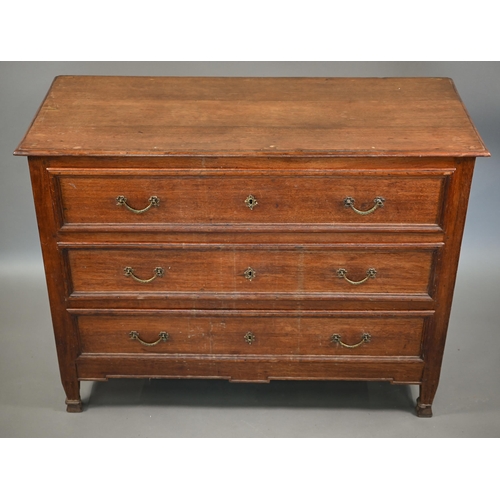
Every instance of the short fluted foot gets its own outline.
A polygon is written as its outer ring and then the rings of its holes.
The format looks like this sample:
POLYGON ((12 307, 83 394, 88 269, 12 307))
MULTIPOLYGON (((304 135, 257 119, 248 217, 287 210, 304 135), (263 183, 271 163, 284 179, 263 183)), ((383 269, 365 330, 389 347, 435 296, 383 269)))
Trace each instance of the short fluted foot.
POLYGON ((418 417, 425 418, 429 418, 433 416, 432 409, 432 405, 428 404, 421 404, 420 402, 420 398, 417 398, 416 412, 418 417))

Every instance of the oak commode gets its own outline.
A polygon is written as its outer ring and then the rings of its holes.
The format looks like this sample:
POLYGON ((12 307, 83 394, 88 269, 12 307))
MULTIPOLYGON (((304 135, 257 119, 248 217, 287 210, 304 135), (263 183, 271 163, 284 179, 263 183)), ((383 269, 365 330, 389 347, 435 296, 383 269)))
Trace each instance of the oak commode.
POLYGON ((14 154, 28 156, 61 375, 68 411, 82 411, 79 382, 120 377, 207 378, 262 382, 278 379, 309 380, 380 380, 421 386, 416 414, 428 417, 438 384, 475 156, 489 156, 449 78, 178 78, 61 76, 55 79, 29 130, 14 154))

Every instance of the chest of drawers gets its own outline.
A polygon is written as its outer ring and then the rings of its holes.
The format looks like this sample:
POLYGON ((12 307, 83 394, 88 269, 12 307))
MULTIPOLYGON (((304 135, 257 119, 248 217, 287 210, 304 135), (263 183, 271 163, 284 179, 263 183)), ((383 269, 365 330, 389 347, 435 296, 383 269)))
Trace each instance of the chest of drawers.
POLYGON ((64 76, 56 78, 16 154, 28 156, 60 369, 68 412, 82 411, 79 381, 127 377, 162 378, 218 378, 243 382, 268 382, 272 380, 378 380, 421 386, 416 415, 429 417, 439 378, 475 158, 489 155, 471 122, 451 80, 444 78, 339 79, 335 78, 173 78, 64 76))

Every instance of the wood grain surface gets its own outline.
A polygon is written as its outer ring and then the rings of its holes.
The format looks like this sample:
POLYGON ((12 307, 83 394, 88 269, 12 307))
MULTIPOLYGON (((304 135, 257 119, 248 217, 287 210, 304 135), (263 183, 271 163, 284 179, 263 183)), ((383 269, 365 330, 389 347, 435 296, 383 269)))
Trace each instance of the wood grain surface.
POLYGON ((83 354, 76 361, 79 380, 107 380, 111 378, 187 378, 224 379, 234 382, 269 382, 273 380, 339 380, 388 381, 395 383, 418 384, 421 379, 425 361, 417 358, 375 357, 353 357, 345 356, 331 357, 273 356, 244 356, 178 355, 99 355, 83 354))
POLYGON ((437 224, 441 209, 441 194, 445 177, 434 176, 430 177, 414 176, 385 177, 348 175, 310 176, 299 175, 259 176, 243 175, 237 176, 209 175, 201 171, 198 176, 145 176, 139 171, 129 172, 125 175, 102 176, 94 173, 88 176, 59 176, 64 222, 68 224, 238 224, 381 224, 437 224), (140 210, 148 207, 150 196, 157 196, 159 204, 140 214, 134 213, 125 206, 117 204, 117 196, 125 196, 129 207, 140 210), (368 215, 359 215, 344 203, 347 197, 354 199, 354 208, 366 212, 374 207, 376 196, 384 199, 384 205, 368 215), (250 209, 245 202, 251 194, 258 203, 250 209))
POLYGON ((451 80, 442 78, 236 78, 92 77, 58 76, 15 155, 28 155, 60 370, 68 411, 82 411, 79 380, 104 380, 113 377, 219 378, 243 382, 267 382, 274 379, 319 380, 383 380, 421 385, 416 415, 429 416, 439 380, 475 158, 489 155, 470 120, 451 80), (137 215, 116 201, 121 195, 133 209, 146 208, 152 195, 160 199, 159 205, 137 215), (363 216, 344 204, 349 196, 358 210, 369 211, 376 197, 384 197, 384 205, 363 216), (371 340, 351 349, 331 340, 338 333, 345 344, 355 345, 369 332, 371 340), (129 335, 132 330, 146 343, 157 342, 160 332, 168 332, 168 339, 148 347, 129 335), (149 280, 160 266, 163 271, 149 283, 140 283, 124 270, 129 267, 138 279, 149 280), (251 211, 244 202, 250 194, 258 201, 251 211), (346 275, 355 285, 337 274, 343 268, 346 275), (250 331, 254 337, 250 344, 244 338, 250 331), (252 267, 251 281, 244 274, 252 267))
POLYGON ((381 314, 375 316, 327 317, 263 315, 256 313, 249 315, 217 315, 189 313, 146 315, 124 315, 118 312, 113 315, 82 315, 78 317, 78 327, 82 353, 171 353, 186 354, 293 355, 354 356, 420 356, 424 317, 385 317, 381 314), (168 340, 160 342, 154 346, 145 346, 129 337, 130 331, 137 331, 143 341, 153 343, 158 340, 160 331, 168 332, 168 340), (347 348, 331 341, 332 334, 339 334, 343 342, 350 345, 358 344, 365 332, 371 335, 370 341, 355 348, 347 348), (250 331, 256 338, 248 345, 244 337, 250 331))
POLYGON ((149 156, 162 155, 216 156, 221 155, 248 156, 264 155, 303 156, 311 155, 330 156, 485 156, 489 154, 472 124, 451 80, 447 78, 210 78, 141 77, 61 76, 56 78, 29 130, 14 154, 21 155, 149 156))
POLYGON ((94 293, 119 296, 127 293, 145 297, 149 294, 185 292, 200 295, 223 293, 254 294, 266 294, 270 295, 319 293, 348 295, 371 294, 377 295, 392 294, 428 294, 432 265, 433 249, 384 250, 376 249, 353 249, 349 250, 304 248, 283 250, 278 247, 244 249, 227 246, 201 248, 196 247, 158 250, 70 249, 68 254, 73 291, 79 293, 94 293), (336 275, 339 269, 345 269, 347 278, 357 282, 365 279, 369 268, 376 269, 376 276, 359 285, 353 285, 336 275), (161 267, 165 274, 148 283, 138 282, 123 272, 126 267, 131 267, 138 279, 147 280, 153 277, 155 268, 161 267), (244 273, 250 266, 256 273, 252 280, 245 278, 244 273))

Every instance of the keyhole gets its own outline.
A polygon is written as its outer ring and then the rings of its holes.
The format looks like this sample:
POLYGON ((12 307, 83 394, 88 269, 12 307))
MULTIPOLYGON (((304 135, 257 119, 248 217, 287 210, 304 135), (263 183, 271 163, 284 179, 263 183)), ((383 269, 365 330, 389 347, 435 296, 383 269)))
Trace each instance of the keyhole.
POLYGON ((250 266, 244 273, 245 278, 251 281, 255 278, 256 274, 255 270, 253 270, 250 266))
POLYGON ((253 209, 258 203, 256 199, 253 195, 249 195, 246 199, 245 202, 246 206, 251 210, 253 210, 253 209))

